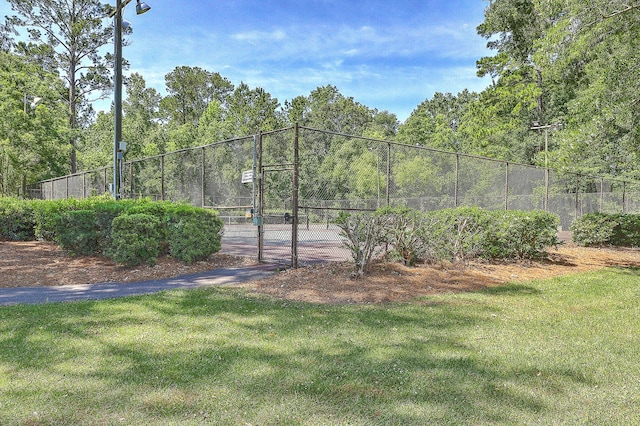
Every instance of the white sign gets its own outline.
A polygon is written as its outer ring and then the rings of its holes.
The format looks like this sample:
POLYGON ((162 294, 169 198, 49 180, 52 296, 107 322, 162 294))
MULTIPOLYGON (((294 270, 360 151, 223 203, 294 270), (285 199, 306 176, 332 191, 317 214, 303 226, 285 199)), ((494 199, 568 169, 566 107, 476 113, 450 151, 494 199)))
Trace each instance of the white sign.
POLYGON ((245 183, 252 183, 253 181, 253 170, 246 170, 248 171, 243 171, 242 174, 241 182, 244 184, 245 183))

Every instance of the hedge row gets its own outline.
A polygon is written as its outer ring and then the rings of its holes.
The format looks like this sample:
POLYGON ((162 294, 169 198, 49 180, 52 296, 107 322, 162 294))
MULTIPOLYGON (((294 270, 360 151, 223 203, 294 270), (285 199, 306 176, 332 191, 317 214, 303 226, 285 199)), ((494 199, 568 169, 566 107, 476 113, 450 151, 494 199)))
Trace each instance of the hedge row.
POLYGON ((595 246, 608 245, 628 247, 640 247, 640 215, 636 214, 616 214, 590 213, 582 216, 574 221, 571 226, 572 238, 576 244, 584 246, 595 246))
POLYGON ((478 208, 464 208, 448 209, 425 213, 405 208, 384 208, 373 213, 341 214, 337 221, 360 274, 362 274, 371 259, 385 249, 387 255, 410 264, 418 262, 465 262, 472 259, 530 259, 544 256, 546 248, 560 244, 557 238, 558 216, 544 211, 491 211, 478 208))
POLYGON ((74 199, 49 201, 0 198, 0 240, 42 240, 55 242, 65 249, 77 254, 87 255, 101 253, 124 265, 135 265, 143 263, 155 264, 158 256, 167 254, 188 263, 203 259, 220 250, 223 224, 216 212, 183 204, 167 202, 153 202, 147 199, 115 201, 109 197, 94 197, 81 200, 74 199))

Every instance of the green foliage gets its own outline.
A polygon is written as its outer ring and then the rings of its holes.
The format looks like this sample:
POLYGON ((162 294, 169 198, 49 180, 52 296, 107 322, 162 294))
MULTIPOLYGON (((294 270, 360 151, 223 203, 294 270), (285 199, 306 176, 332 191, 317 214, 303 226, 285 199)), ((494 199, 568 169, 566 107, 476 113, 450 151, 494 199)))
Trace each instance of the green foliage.
POLYGON ((99 241, 100 231, 97 225, 95 210, 72 210, 63 212, 55 217, 56 240, 61 247, 76 254, 85 255, 90 255, 98 253, 100 248, 99 241))
POLYGON ((0 240, 25 241, 35 239, 35 234, 34 230, 35 224, 34 202, 20 200, 13 198, 0 198, 0 240))
POLYGON ((572 238, 575 243, 582 246, 596 246, 610 243, 614 228, 618 225, 609 214, 597 213, 592 213, 581 216, 572 223, 570 229, 572 233, 572 238))
POLYGON ((25 201, 9 198, 0 198, 0 239, 17 240, 39 239, 56 242, 71 252, 84 255, 102 253, 125 265, 133 265, 145 262, 154 264, 158 255, 169 253, 177 259, 189 263, 203 259, 220 250, 223 224, 217 212, 187 205, 168 202, 153 202, 147 199, 114 201, 109 195, 80 200, 70 199, 47 201, 25 201), (130 215, 135 219, 120 219, 130 215))
POLYGON ((412 265, 417 261, 424 260, 431 260, 435 258, 434 248, 430 237, 437 223, 432 216, 427 216, 416 210, 400 207, 395 208, 387 207, 379 210, 374 214, 383 218, 384 230, 383 241, 388 244, 390 248, 388 253, 392 258, 396 257, 404 262, 405 264, 412 265))
POLYGON ((385 218, 381 215, 375 215, 364 213, 359 213, 349 214, 340 212, 335 222, 341 231, 340 235, 346 238, 343 243, 349 250, 356 267, 357 274, 362 276, 367 269, 375 255, 381 252, 380 244, 384 243, 385 231, 385 218))
POLYGON ((68 131, 63 102, 59 98, 59 94, 63 89, 62 81, 57 76, 38 65, 40 61, 31 60, 27 57, 0 51, 0 115, 2 119, 0 126, 0 196, 26 196, 26 185, 31 182, 50 178, 68 173, 67 145, 64 140, 68 131), (35 103, 35 95, 39 98, 39 102, 35 103))
POLYGON ((165 76, 168 95, 160 101, 160 108, 163 113, 173 124, 184 125, 188 123, 196 125, 210 102, 215 101, 222 104, 226 102, 228 96, 233 90, 233 84, 218 73, 210 72, 199 67, 179 66, 165 76))
POLYGON ((221 249, 221 239, 223 227, 223 223, 216 212, 187 205, 177 205, 168 210, 166 219, 167 223, 167 238, 170 254, 174 257, 187 263, 205 259, 221 249))
POLYGON ((37 202, 35 205, 35 226, 34 228, 35 236, 38 240, 51 241, 56 241, 56 218, 66 211, 74 210, 78 209, 78 200, 74 199, 64 199, 62 200, 51 200, 37 202))
POLYGON ((491 227, 490 213, 486 210, 469 207, 454 208, 425 213, 427 216, 431 216, 436 225, 428 237, 432 246, 432 251, 435 255, 438 261, 465 262, 477 257, 483 257, 485 242, 484 236, 487 229, 491 227))
POLYGON ((548 247, 559 245, 557 230, 559 219, 556 215, 542 211, 492 211, 479 208, 464 207, 423 213, 406 207, 380 209, 374 213, 340 214, 336 222, 346 240, 344 244, 349 248, 359 274, 364 273, 375 254, 381 254, 383 245, 387 248, 387 255, 408 264, 419 262, 444 262, 464 263, 474 259, 493 259, 518 260, 542 257, 548 247))
POLYGON ((133 205, 134 207, 136 202, 132 200, 123 200, 117 201, 109 199, 111 200, 96 204, 94 209, 95 213, 95 221, 98 232, 98 246, 104 255, 111 245, 111 238, 112 224, 113 220, 133 205))
POLYGON ((640 215, 636 214, 631 215, 620 214, 614 215, 614 219, 620 224, 614 228, 614 233, 612 239, 612 243, 617 246, 636 247, 640 247, 640 215))
POLYGON ((83 120, 83 112, 91 112, 87 97, 91 92, 105 90, 111 87, 108 63, 109 56, 99 52, 102 47, 112 41, 113 31, 110 25, 105 25, 103 19, 97 19, 105 14, 104 5, 96 0, 79 0, 72 2, 60 2, 49 0, 8 0, 15 15, 7 18, 7 29, 16 33, 17 29, 23 29, 27 31, 33 44, 28 45, 25 53, 35 62, 45 62, 48 69, 57 69, 65 78, 64 87, 72 87, 76 90, 59 90, 56 101, 62 100, 67 106, 67 121, 69 129, 66 146, 71 149, 70 162, 72 174, 76 172, 76 146, 83 120))
MULTIPOLYGON (((40 240, 51 241, 56 241, 57 237, 57 220, 58 216, 66 212, 76 210, 94 210, 104 204, 114 203, 110 196, 103 196, 91 197, 80 200, 75 198, 54 200, 37 200, 33 201, 35 216, 35 228, 34 226, 35 237, 40 240)), ((124 201, 125 205, 130 204, 135 201, 124 201)))
POLYGON ((491 212, 495 223, 489 229, 486 239, 485 256, 490 258, 513 259, 531 259, 543 256, 547 248, 560 244, 557 238, 557 230, 559 223, 558 215, 543 211, 507 211, 505 212, 491 212))
POLYGON ((640 247, 640 215, 634 214, 615 214, 593 213, 584 215, 579 218, 572 223, 571 228, 573 241, 582 246, 591 246, 608 245, 632 247, 640 247))
POLYGON ((145 214, 133 214, 129 215, 125 214, 117 217, 113 220, 111 236, 112 241, 110 250, 110 254, 117 263, 127 266, 135 266, 144 263, 151 265, 155 264, 160 251, 161 233, 159 232, 160 222, 156 217, 145 214))

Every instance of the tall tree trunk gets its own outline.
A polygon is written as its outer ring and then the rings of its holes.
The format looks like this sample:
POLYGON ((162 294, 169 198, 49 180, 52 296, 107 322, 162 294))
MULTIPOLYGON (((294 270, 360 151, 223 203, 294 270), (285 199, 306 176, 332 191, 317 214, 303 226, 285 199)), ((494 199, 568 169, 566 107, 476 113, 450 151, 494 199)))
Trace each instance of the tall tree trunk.
POLYGON ((71 146, 70 163, 70 170, 71 174, 76 173, 77 169, 76 139, 77 120, 76 97, 76 83, 75 79, 76 71, 75 72, 76 64, 72 58, 70 65, 69 72, 69 121, 71 132, 70 142, 71 146))

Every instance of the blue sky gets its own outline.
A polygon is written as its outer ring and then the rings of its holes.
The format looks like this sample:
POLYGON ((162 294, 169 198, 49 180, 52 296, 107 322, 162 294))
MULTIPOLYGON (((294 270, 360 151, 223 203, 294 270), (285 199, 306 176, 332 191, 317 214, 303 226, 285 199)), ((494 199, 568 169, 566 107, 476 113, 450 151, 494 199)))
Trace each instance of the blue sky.
MULTIPOLYGON (((392 112, 403 122, 417 106, 436 92, 458 92, 465 88, 479 92, 489 84, 489 80, 478 78, 475 73, 475 61, 491 52, 486 50, 486 40, 476 34, 475 28, 482 22, 487 0, 397 0, 393 1, 371 0, 354 1, 350 0, 261 0, 198 0, 179 1, 147 0, 152 9, 147 14, 136 16, 134 1, 125 10, 125 19, 131 22, 134 31, 123 53, 131 65, 129 72, 139 72, 149 85, 164 95, 164 76, 178 66, 197 66, 224 76, 237 86, 243 81, 251 87, 261 87, 282 103, 299 95, 306 96, 318 86, 335 85, 342 93, 369 107, 392 112)), ((0 16, 11 14, 10 5, 4 0, 0 0, 0 16)), ((109 100, 96 105, 97 110, 109 108, 109 100)))

